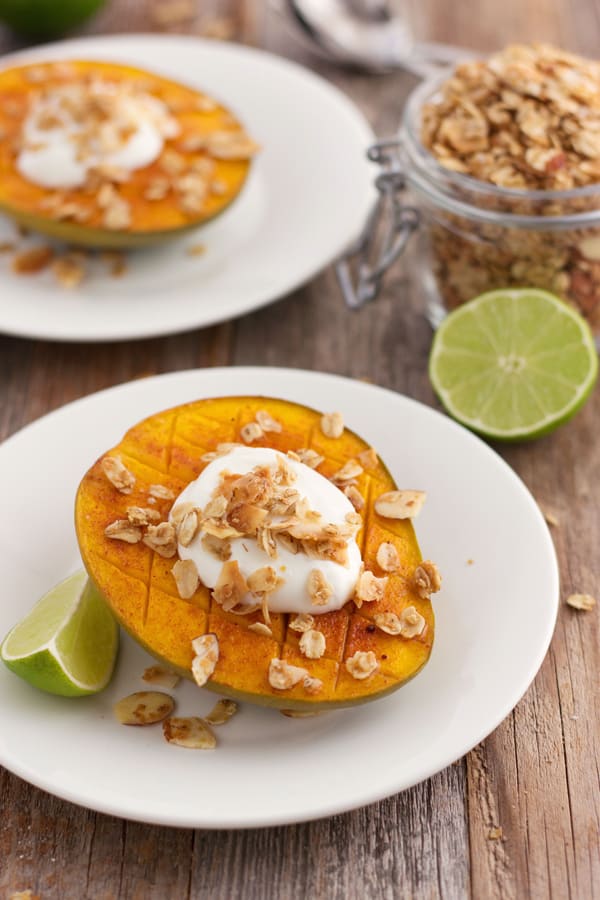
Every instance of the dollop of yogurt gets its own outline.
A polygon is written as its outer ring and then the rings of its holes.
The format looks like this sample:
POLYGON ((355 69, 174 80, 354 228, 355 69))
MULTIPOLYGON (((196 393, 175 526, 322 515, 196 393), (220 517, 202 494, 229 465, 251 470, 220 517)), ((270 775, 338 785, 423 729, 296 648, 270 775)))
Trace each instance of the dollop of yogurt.
MULTIPOLYGON (((343 565, 332 560, 315 558, 302 552, 295 554, 277 542, 277 558, 271 558, 257 543, 256 539, 246 536, 231 539, 231 560, 237 561, 240 571, 246 580, 256 570, 266 566, 273 566, 283 583, 268 595, 268 608, 272 612, 323 614, 341 608, 352 596, 359 576, 362 562, 360 549, 354 537, 347 538, 347 564, 343 565), (308 590, 309 574, 317 568, 324 576, 332 589, 332 595, 325 605, 313 605, 308 590)), ((346 522, 346 516, 355 512, 348 498, 333 484, 321 474, 302 463, 294 460, 273 449, 244 447, 235 448, 208 464, 198 478, 188 485, 173 504, 173 511, 182 503, 193 503, 195 507, 204 508, 220 486, 222 473, 245 475, 259 465, 277 468, 278 458, 282 458, 297 477, 292 486, 302 498, 306 498, 312 510, 319 512, 327 523, 342 525, 346 522)), ((224 563, 203 546, 201 530, 188 546, 178 545, 179 558, 195 562, 201 581, 212 590, 216 584, 224 563)), ((240 601, 248 606, 256 604, 257 598, 249 593, 240 601)))
POLYGON ((149 165, 161 155, 165 139, 176 137, 179 132, 179 125, 162 101, 148 93, 107 81, 97 80, 91 83, 78 83, 60 86, 39 95, 31 105, 22 127, 22 146, 16 160, 16 168, 25 179, 46 189, 74 189, 84 186, 91 170, 99 166, 122 170, 126 174, 149 165))

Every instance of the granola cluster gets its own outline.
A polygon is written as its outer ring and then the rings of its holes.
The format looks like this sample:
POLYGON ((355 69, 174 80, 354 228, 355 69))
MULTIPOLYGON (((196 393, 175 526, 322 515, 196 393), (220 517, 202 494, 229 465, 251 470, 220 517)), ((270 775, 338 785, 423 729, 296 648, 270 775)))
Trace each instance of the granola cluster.
MULTIPOLYGON (((600 201, 593 193, 583 197, 531 195, 530 191, 547 192, 587 188, 600 183, 600 64, 546 45, 514 45, 485 60, 462 63, 421 111, 421 142, 450 174, 455 173, 515 193, 499 194, 468 182, 453 184, 451 188, 458 200, 501 213, 559 217, 597 209, 600 201)), ((553 230, 517 228, 498 217, 498 224, 480 224, 466 217, 429 209, 431 262, 446 306, 452 308, 487 290, 502 287, 536 287, 551 290, 576 306, 596 327, 600 327, 600 227, 566 227, 553 230)))

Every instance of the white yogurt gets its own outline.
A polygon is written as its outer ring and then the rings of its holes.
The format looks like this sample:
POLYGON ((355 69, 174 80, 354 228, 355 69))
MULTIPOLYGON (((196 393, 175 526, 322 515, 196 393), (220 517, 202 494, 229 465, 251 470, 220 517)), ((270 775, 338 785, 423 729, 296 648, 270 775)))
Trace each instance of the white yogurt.
POLYGON ((22 130, 23 146, 16 159, 16 166, 21 175, 29 181, 48 189, 75 189, 83 186, 91 169, 99 165, 113 167, 130 172, 148 166, 159 157, 163 149, 165 138, 175 137, 179 131, 178 123, 171 117, 167 108, 160 100, 145 93, 119 92, 112 83, 97 81, 89 88, 98 99, 107 101, 114 110, 114 119, 132 131, 117 147, 108 132, 114 132, 114 122, 108 120, 103 134, 84 139, 85 155, 80 150, 82 134, 89 122, 78 120, 72 115, 69 97, 74 87, 57 88, 34 101, 24 122, 22 130), (57 122, 50 127, 41 127, 48 118, 57 122))
MULTIPOLYGON (((360 572, 361 560, 360 550, 354 538, 347 539, 348 561, 345 566, 330 560, 315 559, 301 552, 294 554, 278 543, 278 556, 273 559, 264 552, 253 538, 244 537, 231 540, 231 560, 236 560, 245 579, 260 567, 272 566, 284 583, 267 597, 270 612, 307 613, 317 615, 341 608, 352 596, 360 572), (326 605, 316 606, 311 603, 307 586, 310 572, 316 568, 321 571, 334 591, 326 605)), ((310 508, 319 512, 328 523, 343 525, 347 513, 354 513, 354 508, 346 496, 334 485, 318 472, 271 449, 263 448, 239 447, 220 457, 208 465, 197 479, 189 484, 174 503, 173 509, 181 503, 192 502, 196 507, 204 508, 219 485, 221 472, 245 475, 257 466, 276 466, 278 457, 283 458, 298 477, 291 487, 308 500, 310 508)), ((223 563, 203 547, 200 532, 188 547, 178 546, 179 558, 194 560, 201 580, 209 588, 215 588, 223 563)), ((246 604, 255 604, 257 598, 248 593, 242 602, 246 604)))

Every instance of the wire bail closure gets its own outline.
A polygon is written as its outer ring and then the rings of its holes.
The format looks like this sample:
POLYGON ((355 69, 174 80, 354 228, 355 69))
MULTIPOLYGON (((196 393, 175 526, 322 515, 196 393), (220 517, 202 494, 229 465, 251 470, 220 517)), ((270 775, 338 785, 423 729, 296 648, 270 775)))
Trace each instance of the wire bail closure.
POLYGON ((347 306, 352 309, 359 309, 376 298, 379 292, 383 276, 404 250, 412 234, 419 225, 420 215, 416 207, 404 205, 399 198, 405 186, 405 179, 399 154, 401 142, 395 139, 381 141, 372 145, 367 152, 368 159, 378 164, 382 169, 375 182, 379 195, 360 236, 348 249, 335 266, 337 277, 347 306))

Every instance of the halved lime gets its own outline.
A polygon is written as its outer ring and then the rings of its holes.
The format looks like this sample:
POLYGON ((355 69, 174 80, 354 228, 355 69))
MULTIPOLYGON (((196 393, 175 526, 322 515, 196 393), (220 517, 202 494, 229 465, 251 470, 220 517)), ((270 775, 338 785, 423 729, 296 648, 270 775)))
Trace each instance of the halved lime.
POLYGON ((487 437, 503 440, 521 440, 534 438, 550 432, 574 415, 590 395, 598 374, 598 359, 592 334, 585 320, 574 310, 554 295, 534 288, 496 290, 483 294, 449 314, 435 335, 429 361, 429 374, 433 387, 447 411, 463 424, 487 437))
POLYGON ((0 647, 0 657, 9 669, 32 685, 47 692, 67 696, 79 696, 95 693, 103 689, 109 682, 117 656, 119 636, 118 625, 97 590, 88 579, 85 572, 77 572, 53 588, 43 596, 27 616, 10 631, 0 647))

